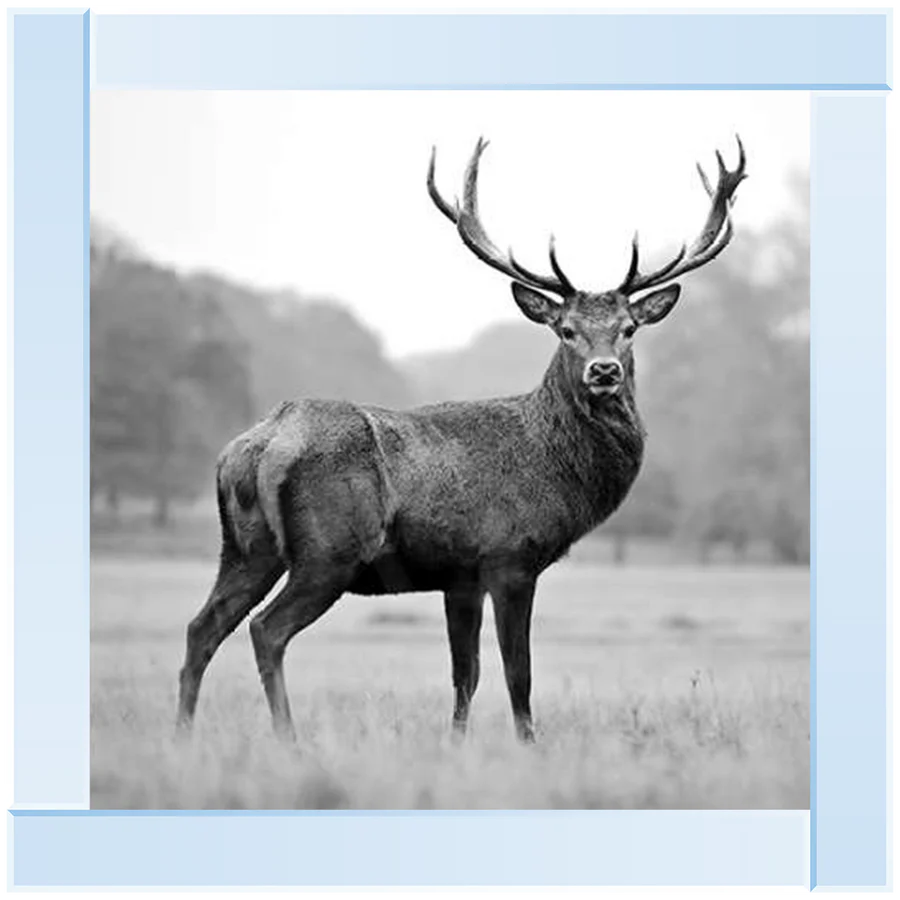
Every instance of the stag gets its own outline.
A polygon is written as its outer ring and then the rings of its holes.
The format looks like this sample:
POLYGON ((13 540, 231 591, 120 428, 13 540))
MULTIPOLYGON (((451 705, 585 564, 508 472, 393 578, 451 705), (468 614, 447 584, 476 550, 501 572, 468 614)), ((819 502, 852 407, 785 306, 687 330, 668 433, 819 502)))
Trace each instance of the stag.
POLYGON ((405 411, 310 399, 285 402, 225 448, 217 464, 217 491, 221 530, 219 572, 208 600, 187 628, 186 657, 181 671, 178 722, 184 728, 193 721, 202 675, 220 644, 287 572, 286 585, 249 624, 256 662, 277 735, 292 739, 294 732, 282 665, 289 640, 324 614, 345 593, 373 595, 423 591, 443 592, 455 695, 451 733, 463 736, 479 677, 479 649, 484 597, 490 593, 516 733, 522 741, 532 742, 530 626, 537 577, 581 537, 605 520, 623 501, 638 474, 644 449, 644 430, 636 407, 632 342, 638 327, 657 323, 671 312, 680 295, 679 277, 717 258, 732 238, 731 203, 745 172, 745 154, 738 138, 739 164, 730 172, 717 151, 718 179, 714 189, 698 164, 702 183, 712 202, 697 240, 656 271, 641 272, 636 234, 626 277, 616 289, 595 293, 578 290, 561 269, 552 237, 549 250, 550 275, 534 273, 490 241, 479 216, 477 188, 479 163, 487 142, 478 141, 465 173, 462 203, 448 203, 436 189, 434 150, 427 174, 428 194, 475 256, 511 279, 513 298, 526 318, 552 329, 560 342, 539 387, 525 395, 479 402, 448 402, 405 411))

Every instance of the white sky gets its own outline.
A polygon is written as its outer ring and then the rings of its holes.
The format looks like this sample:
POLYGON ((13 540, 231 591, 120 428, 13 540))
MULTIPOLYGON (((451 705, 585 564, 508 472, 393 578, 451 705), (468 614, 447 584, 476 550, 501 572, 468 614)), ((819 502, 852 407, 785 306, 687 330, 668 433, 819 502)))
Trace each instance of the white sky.
POLYGON ((94 91, 91 103, 91 212, 132 238, 149 256, 183 270, 210 269, 252 286, 328 295, 341 299, 380 335, 392 355, 458 346, 490 322, 518 315, 505 277, 476 260, 426 196, 425 177, 432 143, 438 145, 437 184, 448 201, 460 192, 465 164, 479 134, 492 140, 480 167, 481 213, 489 234, 500 247, 513 246, 521 262, 545 272, 548 235, 555 232, 560 262, 578 286, 600 290, 617 284, 627 267, 631 234, 638 227, 648 262, 697 232, 705 216, 707 199, 694 168, 698 159, 714 177, 716 147, 732 167, 736 160, 735 131, 747 148, 749 178, 740 188, 734 218, 737 229, 756 229, 789 211, 788 172, 809 169, 809 94, 780 92, 519 92, 124 92, 94 91))

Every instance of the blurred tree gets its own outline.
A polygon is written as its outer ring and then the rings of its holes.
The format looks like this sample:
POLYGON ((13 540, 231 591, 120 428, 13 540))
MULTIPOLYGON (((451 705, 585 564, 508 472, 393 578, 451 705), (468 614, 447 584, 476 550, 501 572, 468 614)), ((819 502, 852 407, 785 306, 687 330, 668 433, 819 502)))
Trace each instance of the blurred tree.
POLYGON ((134 246, 101 223, 92 223, 91 273, 91 502, 103 495, 114 512, 121 496, 152 498, 156 523, 162 527, 168 520, 173 499, 192 499, 211 486, 214 459, 227 440, 279 401, 300 395, 404 406, 412 399, 404 378, 384 356, 379 341, 344 308, 330 301, 308 301, 288 293, 260 294, 211 275, 184 277, 142 258, 134 246))
POLYGON ((767 542, 777 557, 791 562, 808 560, 809 494, 809 450, 808 205, 799 182, 796 221, 779 222, 769 231, 736 241, 719 262, 699 272, 665 326, 646 335, 647 357, 638 374, 643 414, 665 464, 675 474, 681 504, 680 536, 696 541, 705 559, 714 543, 727 542, 739 556, 753 540, 767 542))
POLYGON ((289 292, 266 294, 250 290, 214 275, 202 274, 190 278, 191 288, 213 297, 235 333, 240 335, 246 348, 246 360, 250 375, 253 417, 260 416, 283 400, 299 397, 338 399, 396 407, 408 406, 413 399, 405 377, 385 356, 378 339, 346 309, 333 300, 305 298, 289 292))
POLYGON ((647 537, 664 538, 670 536, 677 521, 678 509, 678 499, 672 474, 655 463, 652 457, 645 463, 641 474, 634 487, 622 505, 600 529, 600 533, 612 537, 614 562, 621 565, 627 561, 629 541, 636 537, 647 537))
POLYGON ((246 368, 240 343, 215 305, 186 291, 177 275, 122 251, 112 241, 92 251, 91 292, 91 493, 105 492, 113 509, 122 495, 153 499, 157 525, 167 524, 172 499, 195 497, 209 479, 209 464, 225 437, 248 418, 249 406, 246 368))
POLYGON ((516 320, 492 324, 475 336, 469 344, 458 350, 439 353, 424 353, 406 358, 401 364, 414 386, 419 402, 438 402, 449 399, 470 400, 519 394, 529 391, 539 383, 557 345, 556 337, 549 329, 536 327, 531 323, 516 320))

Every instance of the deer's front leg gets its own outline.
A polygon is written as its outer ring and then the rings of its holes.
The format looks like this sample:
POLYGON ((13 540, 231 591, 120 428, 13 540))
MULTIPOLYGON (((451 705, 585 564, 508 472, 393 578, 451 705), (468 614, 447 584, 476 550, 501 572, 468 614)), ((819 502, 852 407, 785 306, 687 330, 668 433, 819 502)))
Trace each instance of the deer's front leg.
POLYGON ((452 663, 452 676, 455 695, 453 715, 453 735, 460 739, 466 731, 470 705, 478 684, 480 667, 479 650, 484 594, 482 589, 477 588, 459 588, 445 592, 445 608, 452 663))
POLYGON ((535 583, 534 578, 505 578, 490 588, 494 609, 498 637, 517 735, 522 742, 529 743, 534 742, 534 732, 530 703, 531 684, 530 629, 535 583))

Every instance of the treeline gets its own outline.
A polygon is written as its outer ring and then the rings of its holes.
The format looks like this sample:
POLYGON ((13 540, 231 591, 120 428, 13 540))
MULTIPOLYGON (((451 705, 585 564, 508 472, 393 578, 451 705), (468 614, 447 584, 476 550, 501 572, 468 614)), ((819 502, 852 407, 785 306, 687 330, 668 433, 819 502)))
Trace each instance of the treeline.
MULTIPOLYGON (((460 351, 418 356, 395 365, 383 355, 378 339, 346 309, 332 299, 255 291, 215 275, 182 275, 148 260, 99 223, 91 223, 91 506, 113 514, 124 497, 150 501, 157 525, 166 525, 174 503, 211 493, 214 458, 229 439, 283 399, 302 396, 346 399, 402 408, 417 402, 496 396, 529 390, 537 384, 556 344, 551 332, 523 321, 491 326, 460 351)), ((786 562, 809 561, 809 296, 808 191, 806 181, 796 180, 796 215, 762 234, 741 233, 719 260, 685 279, 683 299, 663 324, 642 331, 636 349, 638 402, 650 436, 644 469, 624 506, 597 532, 612 540, 618 559, 627 558, 631 542, 640 537, 677 543, 707 557, 722 546, 738 557, 759 552, 786 562)))
POLYGON ((115 513, 124 497, 151 501, 158 526, 168 523, 173 501, 190 500, 212 489, 213 461, 225 443, 281 400, 297 396, 314 396, 404 406, 412 400, 405 380, 384 357, 377 339, 341 306, 328 300, 257 292, 212 275, 183 276, 146 259, 101 223, 91 222, 91 505, 115 513))
POLYGON ((646 467, 633 493, 606 529, 619 540, 622 553, 626 538, 643 533, 675 538, 697 546, 703 559, 718 545, 727 545, 738 558, 761 546, 781 561, 795 563, 809 561, 810 437, 809 275, 808 184, 796 180, 797 216, 757 235, 742 233, 720 259, 692 277, 675 312, 656 329, 647 329, 646 363, 640 347, 639 402, 650 434, 646 467))

